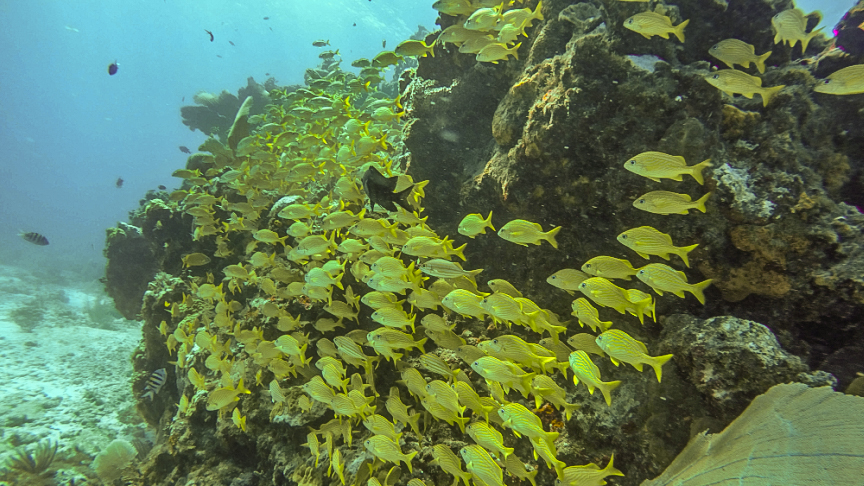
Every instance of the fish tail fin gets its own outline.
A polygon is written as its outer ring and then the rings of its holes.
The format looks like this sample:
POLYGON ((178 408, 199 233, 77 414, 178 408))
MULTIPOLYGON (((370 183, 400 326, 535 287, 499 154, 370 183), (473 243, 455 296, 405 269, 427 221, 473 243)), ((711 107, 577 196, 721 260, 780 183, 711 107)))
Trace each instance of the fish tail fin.
POLYGON ((537 5, 533 13, 533 17, 538 20, 544 20, 544 18, 541 12, 542 4, 542 0, 540 0, 537 5))
POLYGON ((707 280, 694 284, 688 289, 700 302, 701 304, 705 305, 704 289, 708 287, 713 281, 712 279, 707 279, 707 280))
POLYGON ((468 244, 463 244, 462 246, 455 248, 452 249, 450 254, 457 256, 464 261, 466 261, 466 257, 464 255, 464 250, 467 245, 468 244))
POLYGON ((611 406, 611 391, 620 386, 621 382, 617 380, 610 382, 599 382, 597 386, 601 392, 607 404, 607 406, 611 406))
POLYGON ((427 343, 428 338, 424 338, 419 341, 415 341, 415 345, 421 352, 421 353, 425 354, 424 345, 426 341, 427 343))
POLYGON ((614 460, 614 453, 610 456, 610 460, 606 467, 605 467, 600 471, 604 473, 604 477, 613 475, 620 476, 625 476, 622 472, 613 466, 614 460))
POLYGON ((710 163, 711 159, 709 158, 700 163, 695 165, 690 168, 690 174, 700 185, 704 185, 704 178, 702 174, 702 170, 709 167, 712 167, 712 164, 710 163))
POLYGON ((544 234, 544 238, 556 249, 558 248, 558 244, 554 236, 560 231, 562 227, 558 226, 544 234))
POLYGON ((483 269, 476 269, 468 272, 470 277, 473 278, 480 273, 483 272, 483 269))
POLYGON ((536 373, 528 373, 522 377, 521 382, 521 389, 518 389, 526 399, 530 391, 533 390, 532 383, 534 376, 536 376, 536 373))
POLYGON ((802 54, 805 52, 810 41, 811 40, 817 35, 821 33, 822 29, 821 26, 820 28, 815 30, 808 34, 801 40, 802 44, 802 54))
POLYGON ((705 203, 710 196, 711 196, 712 192, 709 192, 697 200, 694 204, 695 204, 695 208, 704 213, 706 213, 707 209, 706 211, 705 203))
POLYGON ((490 228, 491 228, 492 231, 496 231, 493 225, 492 224, 491 219, 492 215, 492 211, 490 210, 489 216, 484 220, 484 224, 490 228))
POLYGON ((577 404, 564 403, 563 407, 564 409, 565 418, 568 422, 570 420, 574 411, 578 410, 581 406, 577 404))
POLYGON ((422 414, 416 413, 408 417, 407 423, 412 429, 416 433, 419 435, 419 420, 422 414))
POLYGON ((688 19, 682 22, 674 28, 674 34, 682 44, 685 42, 685 38, 684 31, 685 27, 689 24, 690 20, 688 19))
POLYGON ((514 47, 510 49, 516 60, 518 60, 518 50, 522 43, 523 42, 518 42, 514 47))
POLYGON ((689 263, 688 254, 690 252, 697 248, 700 244, 696 244, 685 247, 681 247, 677 248, 676 253, 683 261, 688 268, 690 267, 689 263))
POLYGON ((411 463, 415 455, 416 456, 417 455, 419 451, 412 451, 412 452, 406 455, 406 458, 404 462, 405 462, 409 470, 410 471, 408 472, 413 474, 411 463))
POLYGON ((760 74, 764 74, 765 70, 765 61, 769 58, 773 51, 767 51, 766 53, 758 57, 755 61, 756 66, 760 74))
POLYGON ((650 364, 654 370, 657 377, 659 383, 661 382, 662 374, 662 365, 669 361, 673 356, 673 354, 669 354, 667 355, 659 356, 651 358, 650 364))
MULTIPOLYGON (((463 435, 464 433, 465 435, 465 427, 468 422, 471 419, 468 417, 463 417, 461 418, 456 418, 454 419, 461 431, 463 435)), ((416 450, 415 453, 417 452, 416 450)))
POLYGON ((762 89, 760 93, 762 97, 763 101, 763 106, 767 106, 770 102, 774 95, 785 87, 785 85, 776 86, 762 89))

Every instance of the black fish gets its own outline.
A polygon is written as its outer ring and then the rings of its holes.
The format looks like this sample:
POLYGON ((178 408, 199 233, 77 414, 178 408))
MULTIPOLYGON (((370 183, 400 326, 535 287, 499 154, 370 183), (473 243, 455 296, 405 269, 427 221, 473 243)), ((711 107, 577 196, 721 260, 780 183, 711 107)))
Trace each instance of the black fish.
POLYGON ((119 66, 116 61, 108 65, 108 74, 113 76, 113 75, 117 73, 118 71, 119 66))
POLYGON ((183 153, 190 154, 192 153, 188 147, 184 146, 179 146, 179 150, 183 153))
POLYGON ((382 48, 386 48, 386 39, 384 40, 382 40, 382 48))
POLYGON ((221 58, 222 58, 222 56, 217 54, 216 57, 221 58))
POLYGON ((411 212, 407 199, 413 189, 413 185, 397 193, 394 193, 398 180, 398 176, 386 177, 373 167, 369 167, 367 171, 363 176, 361 180, 363 186, 366 193, 369 198, 372 212, 376 204, 390 211, 397 211, 396 204, 411 212))
POLYGON ((149 378, 144 389, 144 392, 141 396, 141 398, 148 398, 151 402, 159 392, 166 382, 167 374, 165 368, 161 368, 154 371, 149 378))
POLYGON ((160 185, 159 184, 158 189, 163 191, 167 189, 166 186, 162 185, 160 185))
POLYGON ((48 239, 44 236, 38 233, 34 232, 20 232, 19 235, 24 239, 29 242, 39 246, 45 246, 49 245, 48 239))
POLYGON ((214 36, 212 32, 208 30, 204 29, 209 35, 210 37, 210 41, 213 42, 214 40, 214 36))
POLYGON ((269 17, 263 17, 263 20, 269 20, 269 17))
POLYGON ((118 177, 118 178, 115 184, 117 188, 122 188, 124 181, 122 178, 123 177, 118 177))
POLYGON ((233 42, 229 40, 229 44, 233 46, 236 46, 233 42))

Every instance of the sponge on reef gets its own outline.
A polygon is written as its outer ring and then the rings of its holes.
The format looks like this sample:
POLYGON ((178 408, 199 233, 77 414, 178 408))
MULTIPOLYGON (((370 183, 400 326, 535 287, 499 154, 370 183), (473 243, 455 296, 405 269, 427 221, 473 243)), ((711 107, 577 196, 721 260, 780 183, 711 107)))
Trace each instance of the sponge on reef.
POLYGON ((810 388, 801 383, 777 385, 755 398, 745 411, 720 433, 708 435, 704 432, 693 438, 662 475, 653 480, 644 481, 641 486, 658 486, 671 484, 689 486, 729 484, 746 485, 784 484, 789 485, 816 484, 860 484, 861 473, 864 469, 864 398, 834 392, 830 387, 810 388))

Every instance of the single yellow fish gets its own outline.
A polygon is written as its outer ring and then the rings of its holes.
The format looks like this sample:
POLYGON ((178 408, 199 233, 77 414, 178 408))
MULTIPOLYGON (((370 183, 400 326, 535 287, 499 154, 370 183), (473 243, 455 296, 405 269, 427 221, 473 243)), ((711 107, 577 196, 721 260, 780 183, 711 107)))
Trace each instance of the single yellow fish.
POLYGON ((647 315, 653 319, 656 323, 656 301, 648 294, 637 289, 627 289, 628 300, 635 305, 635 309, 627 309, 628 312, 638 317, 640 321, 640 324, 644 324, 644 316, 647 315))
POLYGON ((513 55, 514 58, 518 60, 518 50, 521 45, 521 42, 508 49, 504 43, 495 42, 486 45, 477 53, 475 57, 478 62, 489 62, 496 64, 502 60, 506 61, 509 55, 513 55))
POLYGON ((636 271, 632 266, 629 261, 607 256, 600 256, 589 259, 580 269, 587 274, 608 279, 618 279, 631 280, 631 276, 635 275, 636 271))
POLYGON ((623 315, 628 307, 632 307, 632 303, 628 300, 626 290, 601 277, 593 277, 584 281, 580 284, 579 289, 585 296, 589 298, 597 304, 604 307, 611 307, 623 315))
POLYGON ((524 435, 528 437, 544 440, 551 449, 554 450, 554 442, 560 435, 556 432, 544 432, 542 420, 535 414, 519 403, 510 403, 499 408, 498 413, 500 417, 504 422, 504 426, 512 429, 517 436, 524 435))
POLYGON ((496 231, 491 222, 492 212, 491 210, 488 217, 485 220, 480 213, 476 213, 466 215, 459 224, 458 229, 459 234, 473 238, 480 234, 485 234, 486 228, 496 231))
POLYGON ((183 266, 185 267, 200 266, 208 264, 211 260, 208 256, 202 253, 192 253, 186 255, 182 258, 183 266))
POLYGON ((611 391, 618 387, 622 381, 603 382, 601 378, 599 369, 591 360, 585 351, 578 350, 570 354, 569 361, 570 367, 574 373, 573 384, 578 386, 580 379, 587 387, 590 394, 593 394, 595 388, 599 389, 603 395, 608 407, 611 406, 611 391))
POLYGON ((682 22, 676 26, 673 26, 670 17, 649 11, 645 11, 632 16, 623 22, 624 27, 640 34, 649 39, 653 36, 657 35, 667 40, 670 33, 675 35, 681 43, 685 42, 684 31, 685 27, 689 24, 689 19, 682 22))
POLYGON ((421 264, 419 268, 421 272, 434 277, 448 279, 463 276, 473 277, 482 272, 484 269, 468 270, 464 270, 458 263, 443 259, 431 259, 421 264))
POLYGON ((452 486, 457 486, 460 478, 464 481, 465 486, 469 486, 469 479, 471 479, 471 474, 462 470, 461 466, 461 462, 448 446, 441 444, 435 444, 432 451, 433 460, 430 464, 437 465, 445 472, 455 477, 452 486))
POLYGON ((565 420, 570 421, 573 412, 579 409, 581 405, 575 404, 567 403, 565 399, 567 391, 562 388, 548 375, 536 375, 532 381, 532 392, 535 397, 535 404, 536 408, 540 408, 544 400, 552 404, 556 409, 564 411, 565 420))
POLYGON ((464 316, 477 318, 478 319, 483 319, 487 313, 482 305, 483 297, 475 294, 467 290, 461 289, 455 289, 446 295, 442 300, 442 305, 447 308, 464 316))
POLYGON ((490 455, 484 448, 478 445, 469 445, 462 448, 460 452, 466 465, 466 469, 475 478, 475 484, 482 484, 486 486, 504 486, 503 477, 503 472, 490 455))
POLYGON ((477 359, 471 365, 472 369, 486 379, 487 383, 496 382, 500 384, 504 388, 505 394, 512 387, 521 393, 523 397, 527 397, 529 393, 531 381, 536 373, 526 373, 516 365, 501 360, 492 356, 485 356, 477 359))
POLYGON ((394 51, 397 54, 403 56, 424 57, 428 54, 434 57, 434 49, 435 41, 430 45, 425 44, 425 42, 421 40, 406 40, 397 45, 394 51))
POLYGON ((683 174, 688 174, 694 178, 700 185, 705 183, 702 174, 702 170, 707 167, 712 167, 709 159, 693 166, 687 166, 684 158, 680 156, 674 156, 660 152, 644 152, 633 157, 625 163, 625 168, 629 171, 660 183, 660 178, 666 178, 681 182, 683 174))
POLYGON ((376 435, 364 441, 364 447, 375 456, 385 462, 393 462, 397 464, 400 462, 404 462, 408 468, 409 472, 413 472, 411 462, 418 451, 414 451, 408 454, 403 454, 398 444, 388 437, 381 435, 376 435))
POLYGON ((688 209, 697 209, 705 214, 706 211, 705 203, 712 193, 709 192, 695 202, 691 202, 691 197, 686 194, 682 194, 666 191, 652 191, 641 196, 633 201, 633 206, 639 209, 656 214, 688 214, 688 209))
POLYGON ((750 100, 755 94, 759 94, 762 98, 763 106, 767 106, 770 101, 776 93, 783 89, 785 85, 774 86, 765 88, 761 87, 762 79, 734 69, 724 69, 708 75, 704 78, 708 83, 731 96, 735 94, 741 94, 750 100))
POLYGON ((864 93, 864 64, 858 64, 841 69, 831 74, 813 89, 816 92, 835 95, 848 95, 864 93))
POLYGON ((765 73, 765 62, 772 53, 771 50, 760 56, 755 54, 755 48, 753 45, 737 39, 731 38, 719 42, 709 49, 709 54, 723 62, 730 68, 734 68, 736 64, 740 64, 745 68, 749 68, 750 62, 754 63, 760 74, 765 73))
POLYGON ((576 486, 592 484, 598 484, 596 485, 606 484, 605 477, 612 476, 624 476, 624 474, 613 466, 614 458, 614 454, 612 454, 606 467, 600 469, 595 463, 590 463, 586 465, 572 466, 563 469, 561 478, 558 482, 559 486, 576 486))
POLYGON ((508 456, 514 452, 513 448, 505 447, 503 441, 503 435, 498 431, 491 427, 488 423, 482 421, 478 421, 469 425, 466 429, 467 433, 475 442, 489 450, 494 452, 502 457, 508 456))
POLYGON ((678 247, 674 246, 670 235, 661 232, 650 226, 643 226, 626 230, 617 236, 617 240, 625 246, 633 250, 643 258, 648 259, 650 254, 658 256, 669 261, 669 253, 674 254, 679 256, 689 269, 688 253, 698 247, 698 244, 685 247, 678 247))
POLYGON ((549 231, 544 233, 540 224, 518 219, 510 221, 506 224, 498 231, 498 235, 505 240, 524 246, 528 246, 528 244, 540 245, 544 239, 557 249, 558 245, 555 236, 560 230, 560 226, 556 227, 549 231))
POLYGON ((547 278, 547 283, 561 289, 566 291, 572 295, 575 291, 579 290, 579 285, 591 276, 581 271, 569 268, 560 270, 547 278))
POLYGON ((660 295, 664 292, 669 292, 681 298, 685 297, 684 291, 692 293, 698 299, 701 304, 705 305, 705 299, 703 291, 712 283, 712 279, 708 279, 704 281, 694 284, 687 283, 687 279, 685 274, 670 267, 663 264, 656 263, 646 265, 638 270, 637 274, 637 278, 648 285, 660 295))
MULTIPOLYGON (((822 28, 815 30, 808 34, 806 31, 809 15, 805 15, 801 10, 794 8, 777 13, 772 19, 772 27, 775 32, 774 43, 788 43, 790 47, 794 47, 799 40, 802 45, 802 53, 805 52, 810 40, 820 32, 822 28)), ((813 12, 819 15, 821 20, 821 13, 813 12)))
POLYGON ((662 374, 662 366, 674 356, 671 354, 654 357, 648 355, 648 350, 644 343, 635 339, 624 331, 618 330, 608 330, 601 334, 596 339, 596 343, 610 358, 613 364, 618 366, 620 361, 631 364, 634 368, 641 372, 645 363, 653 367, 659 383, 661 382, 662 374))
MULTIPOLYGON (((605 357, 605 353, 597 345, 595 341, 596 336, 588 333, 579 333, 567 339, 567 343, 575 349, 573 350, 582 350, 588 353, 599 355, 597 356, 605 357)), ((565 361, 568 359, 572 351, 568 351, 565 361)))
POLYGON ((584 297, 580 297, 572 302, 572 315, 576 317, 581 327, 588 325, 594 333, 598 328, 602 331, 608 330, 612 325, 612 321, 601 321, 599 317, 599 311, 589 302, 584 297))

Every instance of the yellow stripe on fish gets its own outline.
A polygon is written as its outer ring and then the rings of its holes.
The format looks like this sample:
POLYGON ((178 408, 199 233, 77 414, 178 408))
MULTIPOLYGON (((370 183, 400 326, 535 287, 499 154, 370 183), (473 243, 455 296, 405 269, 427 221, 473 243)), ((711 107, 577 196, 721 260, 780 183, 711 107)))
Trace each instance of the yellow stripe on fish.
POLYGON ((670 235, 661 232, 650 226, 643 226, 626 230, 617 236, 617 240, 625 246, 633 250, 643 258, 648 259, 650 254, 658 256, 669 261, 669 253, 674 254, 679 256, 689 269, 688 253, 698 247, 698 244, 685 247, 678 247, 674 246, 670 235))
POLYGON ((638 33, 648 39, 656 35, 669 40, 669 34, 674 34, 681 43, 685 42, 684 30, 689 23, 689 19, 682 22, 678 26, 673 26, 670 18, 655 12, 647 11, 636 14, 625 20, 623 26, 628 29, 638 33))
POLYGON ((584 383, 592 396, 595 388, 600 390, 608 406, 611 406, 611 391, 620 386, 621 381, 603 382, 601 378, 599 369, 590 358, 584 350, 578 350, 570 354, 569 361, 570 367, 574 373, 573 383, 578 386, 580 380, 584 383))
POLYGON ((662 366, 674 356, 671 354, 653 357, 648 355, 648 351, 645 344, 635 339, 625 332, 620 330, 613 329, 603 333, 596 338, 596 343, 610 358, 613 364, 618 366, 620 361, 631 364, 636 370, 642 372, 644 363, 653 367, 659 383, 662 377, 662 366))
POLYGON ((678 181, 682 181, 682 175, 688 174, 694 178, 700 185, 705 183, 702 174, 703 168, 712 167, 709 159, 692 166, 687 166, 684 158, 680 156, 674 156, 660 152, 643 152, 633 157, 626 162, 624 166, 626 170, 658 182, 662 178, 666 178, 678 181))
POLYGON ((772 53, 772 51, 768 51, 760 56, 755 54, 755 48, 753 45, 737 39, 732 38, 723 40, 711 47, 708 52, 714 57, 723 62, 730 68, 734 68, 735 64, 739 64, 748 69, 752 61, 761 75, 765 71, 765 62, 772 53))
POLYGON ((762 98, 763 106, 767 106, 775 94, 786 86, 782 85, 771 87, 761 87, 761 79, 759 78, 734 69, 724 69, 705 76, 704 78, 708 83, 732 97, 736 94, 740 94, 751 100, 755 94, 759 94, 762 98))
POLYGON ((864 64, 858 64, 841 69, 831 74, 813 89, 816 92, 835 95, 848 95, 864 93, 864 64))
POLYGON ((678 271, 664 264, 655 263, 646 265, 638 270, 637 274, 637 278, 648 285, 660 295, 664 292, 669 292, 681 298, 685 297, 684 291, 690 292, 698 299, 701 304, 705 305, 704 289, 708 287, 713 281, 710 279, 694 284, 687 283, 686 275, 682 272, 678 271))
POLYGON ((652 191, 641 196, 633 201, 633 206, 639 209, 656 214, 688 214, 689 209, 696 209, 704 213, 706 212, 705 203, 712 193, 708 193, 693 203, 690 196, 686 194, 682 194, 666 191, 652 191))

